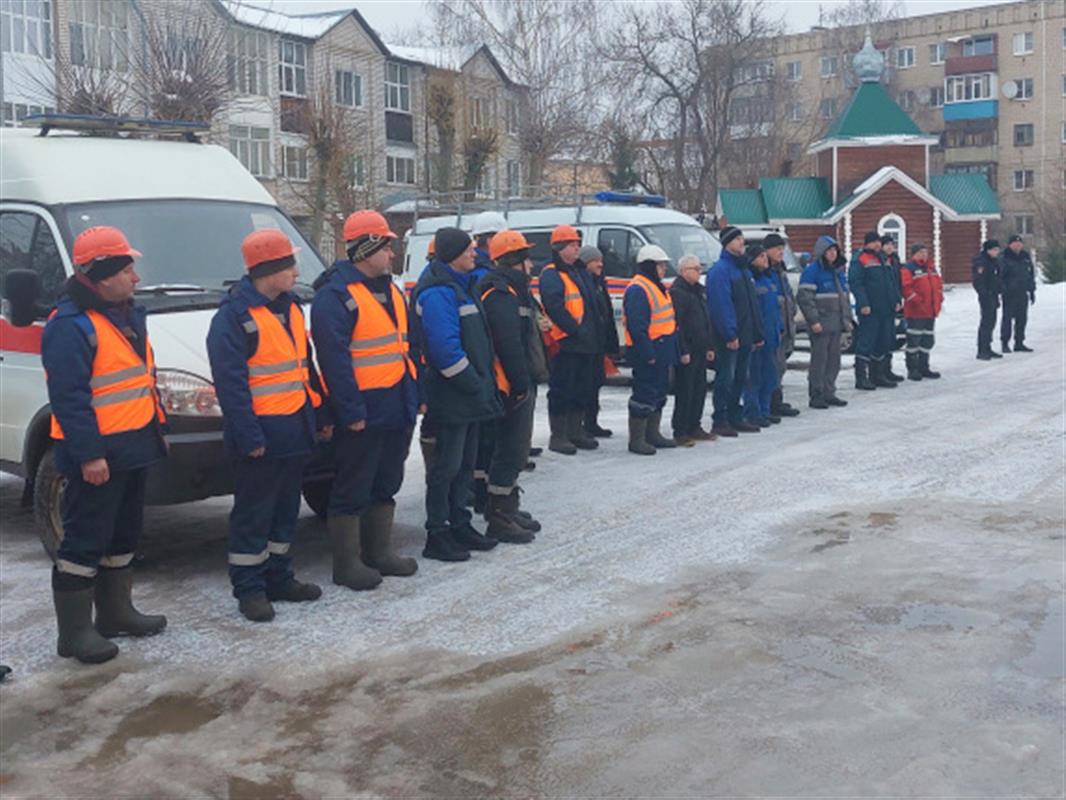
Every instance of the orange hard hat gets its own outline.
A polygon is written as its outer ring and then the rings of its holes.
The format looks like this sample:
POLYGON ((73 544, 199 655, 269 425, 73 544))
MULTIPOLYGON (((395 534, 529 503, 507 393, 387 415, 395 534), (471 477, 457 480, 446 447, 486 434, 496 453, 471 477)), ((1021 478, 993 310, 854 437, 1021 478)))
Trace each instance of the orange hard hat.
POLYGON ((362 210, 353 213, 346 219, 343 230, 344 242, 352 242, 365 236, 394 239, 399 237, 391 230, 383 215, 375 211, 369 210, 362 210))
POLYGON ((494 261, 507 254, 522 250, 529 250, 531 246, 522 233, 514 230, 506 230, 496 233, 489 243, 489 256, 494 261))
POLYGON ((581 234, 573 227, 569 225, 559 225, 551 232, 550 241, 551 244, 556 244, 581 241, 581 234))
POLYGON ((431 238, 428 245, 427 250, 427 256, 431 257, 435 256, 436 249, 435 246, 435 238, 431 238))
POLYGON ((259 265, 267 262, 278 261, 284 258, 293 257, 300 249, 293 246, 288 236, 280 230, 271 228, 254 231, 243 240, 241 247, 246 269, 250 270, 259 265))
POLYGON ((143 255, 138 251, 133 249, 124 235, 119 229, 108 226, 96 226, 87 229, 78 235, 75 240, 73 250, 73 260, 75 265, 80 267, 90 264, 95 260, 120 256, 137 257, 143 255))

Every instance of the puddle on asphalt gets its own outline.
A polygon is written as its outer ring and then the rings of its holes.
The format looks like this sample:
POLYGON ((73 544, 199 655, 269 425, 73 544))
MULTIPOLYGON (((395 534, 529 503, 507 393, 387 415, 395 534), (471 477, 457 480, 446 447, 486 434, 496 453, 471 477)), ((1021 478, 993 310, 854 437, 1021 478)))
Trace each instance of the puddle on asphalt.
POLYGON ((115 731, 104 742, 97 753, 91 760, 100 765, 121 757, 130 741, 139 738, 153 738, 160 735, 190 733, 219 717, 225 710, 222 704, 189 694, 159 696, 147 705, 132 712, 124 718, 115 731))
POLYGON ((957 631, 963 631, 986 627, 993 621, 988 613, 949 604, 918 604, 906 606, 898 624, 911 631, 921 628, 945 628, 957 631))
POLYGON ((884 512, 873 512, 868 515, 868 521, 871 526, 876 528, 889 527, 893 527, 897 524, 898 516, 896 513, 884 512))

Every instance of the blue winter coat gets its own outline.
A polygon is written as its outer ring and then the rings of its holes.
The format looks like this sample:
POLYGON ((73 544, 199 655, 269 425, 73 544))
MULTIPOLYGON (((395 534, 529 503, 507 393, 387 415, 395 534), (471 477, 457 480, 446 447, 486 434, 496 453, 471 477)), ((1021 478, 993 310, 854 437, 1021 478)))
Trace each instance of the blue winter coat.
POLYGON ((55 314, 46 324, 42 340, 42 362, 47 374, 47 386, 51 408, 64 433, 64 439, 56 441, 54 453, 57 468, 68 477, 80 476, 82 463, 105 457, 111 472, 125 471, 148 466, 164 457, 163 428, 155 419, 144 428, 105 436, 100 433, 93 408, 90 383, 97 344, 92 340, 94 327, 83 311, 93 308, 103 314, 121 330, 127 326, 132 331, 131 344, 142 359, 146 357, 145 346, 147 332, 145 308, 131 304, 118 307, 107 305, 74 278, 68 282, 67 295, 60 299, 55 314))
MULTIPOLYGON (((317 413, 309 399, 302 409, 290 415, 256 415, 253 410, 249 381, 248 361, 259 347, 259 334, 246 332, 244 324, 251 321, 250 308, 265 307, 273 313, 283 317, 287 329, 293 307, 299 305, 299 299, 291 293, 284 293, 272 302, 256 290, 251 279, 245 275, 223 299, 211 322, 207 338, 207 350, 217 397, 223 413, 223 438, 227 452, 234 458, 247 458, 252 451, 264 446, 266 458, 284 458, 311 453, 315 443, 315 431, 328 423, 328 414, 323 406, 317 413)), ((321 390, 316 371, 311 367, 311 386, 321 397, 321 390)), ((308 358, 313 366, 313 354, 308 341, 308 358)))
POLYGON ((755 294, 753 279, 742 256, 736 256, 723 248, 719 259, 708 272, 706 279, 706 290, 708 309, 712 324, 724 344, 738 338, 741 346, 749 346, 764 339, 761 321, 761 315, 755 294))
POLYGON ((351 295, 347 287, 352 283, 365 283, 372 293, 382 300, 394 322, 397 316, 392 306, 391 275, 370 279, 347 260, 339 260, 316 283, 316 291, 311 310, 311 328, 320 369, 329 392, 328 403, 337 424, 346 428, 365 419, 368 429, 397 430, 412 427, 416 421, 419 402, 419 389, 416 381, 406 372, 400 382, 389 388, 364 390, 357 385, 353 369, 350 345, 353 331, 358 319, 358 307, 352 308, 351 295))
POLYGON ((896 273, 891 266, 886 264, 880 253, 864 249, 854 253, 848 269, 848 281, 858 309, 869 306, 874 315, 892 315, 901 299, 896 273))
POLYGON ((625 318, 626 328, 633 343, 628 348, 628 357, 636 363, 649 364, 654 359, 657 365, 668 367, 677 364, 681 355, 680 342, 677 332, 661 337, 653 342, 647 334, 651 321, 651 309, 646 292, 639 285, 629 284, 623 296, 623 311, 625 318))
POLYGON ((784 329, 780 308, 780 299, 781 295, 780 284, 773 270, 767 269, 760 272, 756 271, 754 277, 755 291, 760 310, 762 327, 764 335, 765 347, 771 350, 775 349, 779 346, 784 329))

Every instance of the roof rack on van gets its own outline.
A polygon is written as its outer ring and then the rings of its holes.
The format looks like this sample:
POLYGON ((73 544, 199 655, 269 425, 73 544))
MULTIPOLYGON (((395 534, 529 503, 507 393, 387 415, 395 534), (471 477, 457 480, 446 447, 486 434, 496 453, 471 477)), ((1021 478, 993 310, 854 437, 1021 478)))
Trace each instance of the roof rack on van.
POLYGON ((182 136, 187 142, 199 142, 196 134, 210 131, 210 125, 206 123, 171 120, 162 120, 121 116, 105 116, 65 113, 47 113, 28 116, 20 124, 24 126, 40 127, 40 136, 47 136, 51 130, 69 130, 100 134, 145 134, 182 136))

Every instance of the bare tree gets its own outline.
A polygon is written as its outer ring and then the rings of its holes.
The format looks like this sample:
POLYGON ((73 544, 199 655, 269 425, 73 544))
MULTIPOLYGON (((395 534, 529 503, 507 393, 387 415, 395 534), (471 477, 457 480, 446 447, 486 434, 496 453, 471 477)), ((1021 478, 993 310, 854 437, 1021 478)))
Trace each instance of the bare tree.
POLYGON ((434 171, 432 188, 439 192, 446 193, 452 190, 452 181, 453 163, 456 145, 456 97, 453 82, 442 77, 430 80, 427 92, 427 115, 437 135, 438 152, 434 157, 434 171))
POLYGON ((463 144, 464 168, 463 188, 468 200, 473 200, 487 165, 498 149, 498 137, 495 129, 474 129, 467 137, 463 144))

